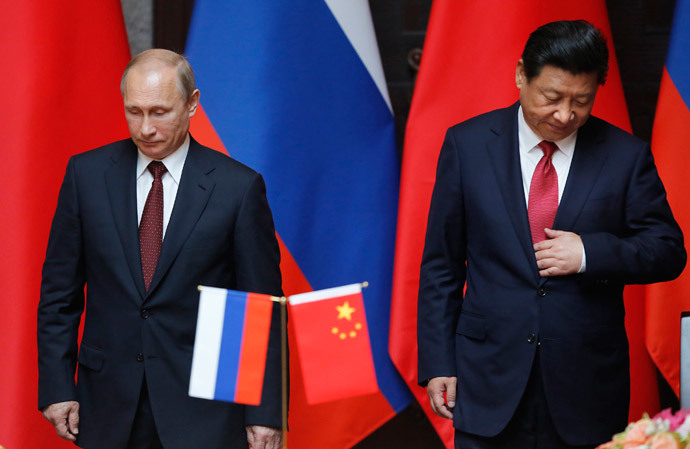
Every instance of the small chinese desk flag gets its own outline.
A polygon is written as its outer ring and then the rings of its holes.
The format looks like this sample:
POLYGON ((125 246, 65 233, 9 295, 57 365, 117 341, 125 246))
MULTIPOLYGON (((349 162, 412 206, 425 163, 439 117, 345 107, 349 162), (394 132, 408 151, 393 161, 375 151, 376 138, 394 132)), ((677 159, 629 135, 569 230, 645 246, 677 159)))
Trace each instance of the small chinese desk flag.
POLYGON ((360 283, 346 286, 289 296, 290 315, 295 331, 296 346, 302 370, 306 398, 308 403, 313 404, 359 395, 376 393, 378 389, 360 283))
POLYGON ((189 396, 255 405, 260 405, 272 312, 272 297, 268 295, 233 291, 218 288, 202 287, 201 291, 189 391, 189 396))

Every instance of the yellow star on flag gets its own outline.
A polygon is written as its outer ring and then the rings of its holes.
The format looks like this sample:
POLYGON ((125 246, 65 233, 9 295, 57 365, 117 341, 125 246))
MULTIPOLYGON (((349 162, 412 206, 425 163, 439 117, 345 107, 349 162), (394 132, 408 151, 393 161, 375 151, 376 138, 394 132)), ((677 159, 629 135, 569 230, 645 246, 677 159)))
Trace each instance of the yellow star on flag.
POLYGON ((338 319, 347 319, 349 322, 352 318, 352 314, 353 314, 355 310, 356 309, 350 306, 348 301, 344 301, 346 302, 344 304, 340 306, 336 306, 337 312, 338 310, 338 319))

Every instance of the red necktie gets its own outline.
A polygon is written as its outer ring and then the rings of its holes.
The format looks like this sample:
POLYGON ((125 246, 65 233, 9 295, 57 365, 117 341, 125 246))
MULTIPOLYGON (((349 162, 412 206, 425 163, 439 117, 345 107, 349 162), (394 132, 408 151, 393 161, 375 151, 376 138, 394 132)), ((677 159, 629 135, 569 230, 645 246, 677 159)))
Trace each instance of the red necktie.
POLYGON ((153 161, 148 165, 148 169, 152 174, 154 179, 146 200, 139 228, 139 236, 142 268, 145 285, 147 292, 156 267, 162 244, 163 228, 163 187, 161 178, 167 170, 164 164, 158 161, 153 161))
POLYGON ((547 141, 543 141, 538 144, 542 149, 544 154, 535 169, 530 186, 528 206, 528 214, 533 244, 547 239, 543 228, 552 228, 558 207, 558 180, 556 171, 552 163, 551 159, 557 147, 553 142, 547 141))

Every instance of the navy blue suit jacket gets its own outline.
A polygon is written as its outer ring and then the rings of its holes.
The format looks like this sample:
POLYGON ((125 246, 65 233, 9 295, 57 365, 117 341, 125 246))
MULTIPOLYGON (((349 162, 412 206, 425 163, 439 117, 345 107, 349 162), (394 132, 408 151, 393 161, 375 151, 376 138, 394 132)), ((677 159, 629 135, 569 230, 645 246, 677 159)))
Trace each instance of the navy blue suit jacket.
POLYGON ((629 367, 628 344, 624 324, 623 286, 627 284, 659 282, 679 276, 686 262, 682 233, 674 220, 648 144, 593 116, 579 129, 572 164, 553 228, 580 234, 586 253, 586 273, 541 279, 533 251, 519 159, 517 122, 518 104, 468 120, 449 129, 441 151, 430 211, 421 271, 418 311, 419 377, 421 386, 435 376, 458 376, 458 393, 453 425, 464 432, 493 437, 505 427, 515 411, 527 383, 538 342, 544 386, 552 418, 563 440, 574 445, 601 443, 626 426, 628 415, 629 393, 629 367))
POLYGON ((124 448, 133 422, 144 374, 159 435, 166 448, 247 448, 245 424, 281 426, 279 320, 274 312, 262 404, 256 407, 191 398, 187 395, 198 308, 198 284, 281 296, 280 255, 262 176, 231 158, 201 145, 192 139, 160 256, 149 290, 145 291, 140 259, 136 197, 137 148, 130 138, 72 157, 67 168, 51 230, 44 268, 38 316, 39 384, 39 407, 66 400, 77 400, 80 404, 80 423, 77 444, 85 448, 112 449, 124 448), (81 314, 85 311, 83 340, 77 349, 77 337, 81 314), (79 368, 76 386, 73 378, 78 362, 79 368))

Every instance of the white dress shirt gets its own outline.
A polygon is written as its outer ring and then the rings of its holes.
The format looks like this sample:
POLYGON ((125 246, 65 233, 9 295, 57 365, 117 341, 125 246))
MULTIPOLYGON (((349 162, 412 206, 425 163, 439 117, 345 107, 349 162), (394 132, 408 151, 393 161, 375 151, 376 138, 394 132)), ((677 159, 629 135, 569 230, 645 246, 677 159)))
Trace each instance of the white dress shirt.
MULTIPOLYGON (((536 134, 528 125, 525 120, 523 111, 520 105, 518 112, 518 125, 519 153, 525 199, 525 203, 529 204, 529 192, 532 178, 535 169, 543 155, 543 150, 538 145, 543 139, 536 134)), ((568 176, 574 153, 577 137, 577 130, 564 139, 554 142, 558 148, 554 153, 552 157, 552 163, 556 171, 558 179, 558 197, 559 205, 561 200, 568 176)), ((582 257, 582 263, 578 273, 584 272, 586 268, 586 261, 584 248, 583 246, 582 257)))
MULTIPOLYGON (((167 170, 161 178, 163 186, 163 238, 165 235, 171 215, 180 181, 185 161, 188 153, 190 141, 188 134, 183 144, 174 152, 161 160, 165 166, 167 170)), ((137 203, 138 223, 140 223, 142 216, 146 200, 154 179, 152 174, 147 168, 150 162, 154 160, 145 155, 139 149, 138 153, 136 189, 137 193, 137 203)))

